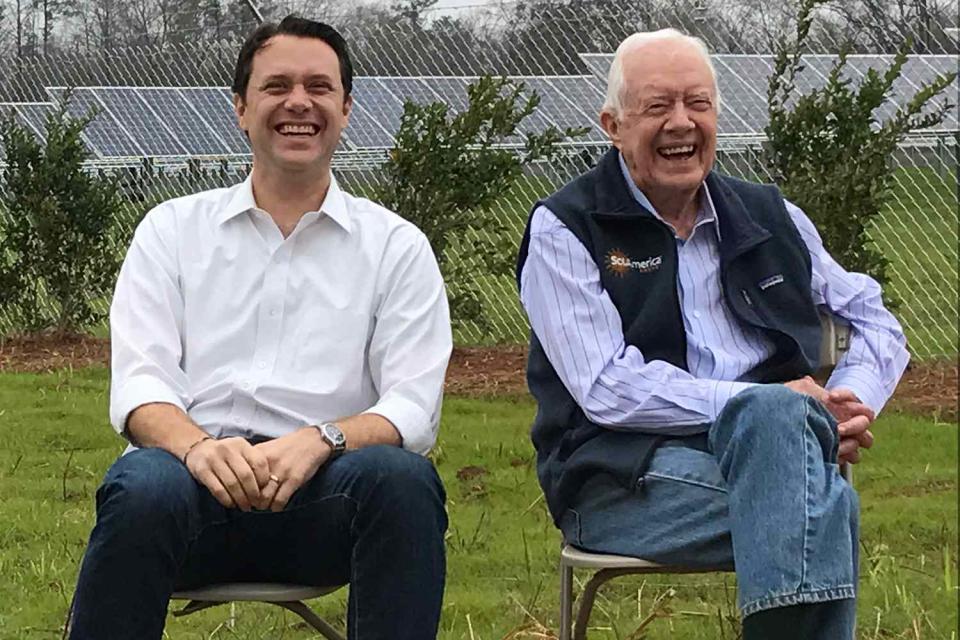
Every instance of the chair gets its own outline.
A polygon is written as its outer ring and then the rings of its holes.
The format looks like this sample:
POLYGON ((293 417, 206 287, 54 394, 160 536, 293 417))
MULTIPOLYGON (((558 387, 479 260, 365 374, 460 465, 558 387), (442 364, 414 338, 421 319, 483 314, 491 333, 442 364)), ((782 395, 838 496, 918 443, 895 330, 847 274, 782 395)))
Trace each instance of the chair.
POLYGON ((303 601, 329 594, 339 589, 341 586, 319 587, 265 583, 229 583, 176 592, 172 595, 172 599, 190 601, 181 609, 173 612, 174 617, 182 617, 207 608, 231 602, 264 602, 284 608, 297 614, 308 624, 328 640, 346 640, 343 636, 308 607, 303 601))
MULTIPOLYGON (((723 572, 731 570, 723 566, 690 567, 674 565, 664 565, 634 557, 588 552, 563 543, 560 556, 560 627, 559 640, 585 640, 587 627, 598 589, 606 582, 620 576, 638 574, 667 574, 723 572), (575 622, 572 618, 574 601, 573 590, 574 568, 594 570, 593 574, 584 587, 575 622), (571 636, 571 623, 574 631, 571 636)), ((837 321, 831 315, 821 314, 822 336, 820 355, 821 368, 818 374, 827 374, 836 364, 841 354, 848 349, 849 326, 837 321)), ((841 466, 842 476, 852 484, 852 471, 849 463, 841 466)))

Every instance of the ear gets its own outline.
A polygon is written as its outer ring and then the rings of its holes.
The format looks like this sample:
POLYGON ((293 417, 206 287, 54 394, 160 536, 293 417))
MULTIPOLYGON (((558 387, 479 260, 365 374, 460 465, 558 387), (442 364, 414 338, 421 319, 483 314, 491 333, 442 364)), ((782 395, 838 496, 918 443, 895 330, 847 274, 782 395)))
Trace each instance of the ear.
POLYGON ((353 95, 349 95, 344 99, 343 108, 343 114, 346 120, 349 121, 349 117, 352 111, 353 103, 353 95))
POLYGON ((243 97, 235 93, 233 95, 233 100, 234 110, 237 117, 239 127, 246 132, 247 128, 245 125, 245 114, 246 106, 243 97))
POLYGON ((620 148, 620 141, 619 128, 620 124, 619 120, 612 112, 605 109, 600 113, 600 120, 601 126, 608 136, 615 147, 620 148))

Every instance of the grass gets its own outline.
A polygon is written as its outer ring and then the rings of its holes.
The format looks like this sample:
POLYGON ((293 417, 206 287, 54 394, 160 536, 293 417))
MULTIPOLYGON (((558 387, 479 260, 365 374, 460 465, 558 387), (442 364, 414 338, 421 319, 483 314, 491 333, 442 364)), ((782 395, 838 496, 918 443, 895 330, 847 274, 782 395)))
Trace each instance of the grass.
MULTIPOLYGON (((58 638, 93 517, 93 494, 104 472, 124 446, 106 424, 107 374, 102 368, 37 375, 0 374, 0 414, 4 442, 0 457, 0 562, 0 639, 58 638)), ((440 442, 433 455, 446 485, 451 524, 448 536, 448 579, 439 639, 488 640, 552 637, 535 633, 545 628, 556 632, 558 587, 557 558, 559 537, 546 513, 535 478, 528 428, 535 408, 528 398, 452 399, 446 400, 440 442), (478 467, 478 475, 460 481, 456 472, 468 466, 478 467)), ((863 507, 860 619, 860 640, 957 638, 957 424, 940 424, 931 419, 892 414, 877 421, 877 446, 855 473, 863 507)), ((626 640, 648 619, 644 639, 736 638, 735 585, 731 575, 623 578, 604 587, 592 620, 590 638, 626 640)), ((293 615, 262 605, 246 605, 213 609, 184 619, 168 618, 168 637, 180 639, 314 638, 293 615)), ((342 624, 344 593, 315 602, 323 615, 342 624)))

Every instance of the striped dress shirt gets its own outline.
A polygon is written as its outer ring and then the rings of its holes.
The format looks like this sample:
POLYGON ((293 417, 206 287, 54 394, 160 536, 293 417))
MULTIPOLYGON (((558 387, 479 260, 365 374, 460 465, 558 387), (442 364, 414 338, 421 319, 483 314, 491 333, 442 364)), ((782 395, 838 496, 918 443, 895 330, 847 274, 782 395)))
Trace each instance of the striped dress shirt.
MULTIPOLYGON (((687 240, 676 237, 678 260, 677 286, 686 335, 688 372, 660 360, 646 360, 639 349, 625 343, 620 315, 601 284, 599 268, 582 243, 546 206, 540 206, 532 215, 528 254, 521 273, 521 299, 533 330, 567 390, 592 422, 614 428, 683 435, 704 431, 733 396, 754 384, 737 380, 773 353, 774 345, 758 330, 738 323, 721 296, 718 243, 721 231, 709 192, 704 183, 696 225, 687 240)), ((899 321, 882 306, 880 285, 866 275, 845 271, 826 251, 814 225, 799 208, 787 201, 786 208, 812 257, 811 287, 814 303, 851 324, 850 346, 826 384, 827 389, 848 388, 877 413, 890 397, 909 359, 899 321)), ((621 157, 621 170, 634 198, 663 222, 647 198, 634 184, 621 157)))

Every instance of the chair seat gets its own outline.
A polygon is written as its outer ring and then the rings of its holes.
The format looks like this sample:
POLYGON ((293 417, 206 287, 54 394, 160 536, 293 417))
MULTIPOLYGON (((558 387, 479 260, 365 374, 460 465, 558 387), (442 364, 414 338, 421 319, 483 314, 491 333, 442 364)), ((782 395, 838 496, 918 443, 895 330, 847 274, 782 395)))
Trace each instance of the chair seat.
POLYGON ((172 599, 208 602, 254 601, 261 602, 288 602, 306 600, 319 597, 338 590, 341 586, 320 587, 267 583, 226 583, 228 584, 210 585, 205 587, 175 592, 172 599))
POLYGON ((608 569, 622 570, 626 573, 703 573, 732 571, 732 567, 707 565, 691 566, 685 566, 662 564, 634 557, 591 552, 580 549, 565 543, 561 552, 561 562, 566 566, 578 568, 588 568, 601 570, 608 569))

